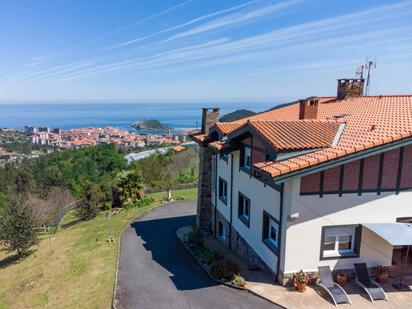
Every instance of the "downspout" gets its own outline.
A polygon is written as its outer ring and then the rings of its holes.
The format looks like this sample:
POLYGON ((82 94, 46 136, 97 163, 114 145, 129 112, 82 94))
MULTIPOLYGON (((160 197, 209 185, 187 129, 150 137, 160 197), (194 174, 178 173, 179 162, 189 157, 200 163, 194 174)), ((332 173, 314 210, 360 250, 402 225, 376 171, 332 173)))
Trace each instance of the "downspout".
POLYGON ((233 157, 233 153, 231 153, 231 167, 230 186, 230 209, 229 228, 229 249, 233 248, 232 247, 232 212, 233 190, 233 161, 234 163, 233 157))
POLYGON ((280 209, 279 218, 280 216, 279 225, 279 233, 278 238, 279 236, 278 249, 278 254, 276 270, 277 274, 277 280, 279 283, 280 261, 282 254, 281 245, 282 247, 282 238, 283 218, 283 207, 284 187, 284 183, 281 183, 280 190, 280 209))

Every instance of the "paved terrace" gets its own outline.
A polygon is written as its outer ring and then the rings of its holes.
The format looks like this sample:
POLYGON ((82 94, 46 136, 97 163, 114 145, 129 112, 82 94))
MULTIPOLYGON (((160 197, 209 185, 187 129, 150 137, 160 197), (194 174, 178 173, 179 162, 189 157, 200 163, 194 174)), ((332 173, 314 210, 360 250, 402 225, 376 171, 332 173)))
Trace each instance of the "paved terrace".
MULTIPOLYGON (((223 246, 218 240, 209 237, 205 239, 205 245, 210 248, 219 250, 225 252, 225 257, 234 261, 241 266, 241 274, 245 279, 247 283, 246 287, 256 293, 278 304, 287 308, 315 308, 319 309, 328 308, 335 308, 326 292, 321 288, 315 285, 308 286, 304 293, 296 292, 295 287, 284 287, 273 282, 271 276, 261 271, 251 271, 247 269, 247 262, 232 251, 223 246)), ((399 292, 392 287, 392 283, 399 282, 400 271, 404 271, 404 275, 403 282, 412 288, 412 266, 404 268, 403 264, 398 264, 399 268, 395 268, 394 272, 391 272, 388 282, 381 285, 388 296, 389 302, 382 300, 371 303, 367 295, 352 281, 347 283, 344 288, 352 302, 352 305, 346 304, 341 304, 337 306, 341 308, 412 308, 412 292, 399 292)))

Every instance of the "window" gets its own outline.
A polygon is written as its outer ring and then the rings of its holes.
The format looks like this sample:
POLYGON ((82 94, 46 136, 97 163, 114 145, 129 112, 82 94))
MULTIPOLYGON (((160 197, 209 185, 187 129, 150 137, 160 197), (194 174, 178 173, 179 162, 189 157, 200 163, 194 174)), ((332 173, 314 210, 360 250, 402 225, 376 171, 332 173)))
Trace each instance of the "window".
POLYGON ((228 159, 228 153, 223 153, 221 154, 220 155, 220 159, 226 161, 227 163, 228 159))
POLYGON ((263 216, 262 241, 268 246, 268 248, 271 250, 276 254, 278 254, 279 238, 279 222, 270 215, 264 211, 263 216))
POLYGON ((243 154, 241 162, 241 167, 246 170, 249 171, 251 168, 251 162, 252 164, 251 157, 251 148, 247 146, 245 146, 243 150, 243 154))
POLYGON ((249 199, 239 192, 238 205, 238 216, 241 221, 246 225, 249 227, 250 221, 250 199, 249 199))
POLYGON ((360 238, 360 227, 357 225, 345 225, 343 226, 331 226, 322 228, 321 253, 321 259, 335 258, 354 257, 359 256, 360 238))
POLYGON ((226 229, 225 225, 221 222, 219 220, 218 225, 218 232, 219 240, 224 241, 226 238, 226 229))
POLYGON ((227 202, 227 182, 220 177, 219 178, 219 198, 226 206, 227 202))

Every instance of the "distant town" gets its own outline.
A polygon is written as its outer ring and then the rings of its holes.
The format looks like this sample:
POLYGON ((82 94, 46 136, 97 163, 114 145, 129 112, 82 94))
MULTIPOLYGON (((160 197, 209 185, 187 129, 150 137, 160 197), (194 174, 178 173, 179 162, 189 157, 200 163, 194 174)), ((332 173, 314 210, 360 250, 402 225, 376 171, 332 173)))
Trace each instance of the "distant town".
POLYGON ((177 145, 176 152, 182 149, 180 145, 187 142, 187 136, 192 132, 189 130, 172 133, 171 129, 167 134, 144 133, 134 132, 114 127, 94 128, 79 128, 66 130, 59 128, 29 126, 25 126, 23 131, 16 129, 6 128, 0 129, 0 165, 9 162, 18 162, 26 158, 32 158, 52 152, 70 149, 78 149, 103 144, 114 144, 116 148, 131 152, 136 151, 136 149, 155 148, 163 146, 169 148, 177 145), (32 147, 27 148, 27 144, 32 147))

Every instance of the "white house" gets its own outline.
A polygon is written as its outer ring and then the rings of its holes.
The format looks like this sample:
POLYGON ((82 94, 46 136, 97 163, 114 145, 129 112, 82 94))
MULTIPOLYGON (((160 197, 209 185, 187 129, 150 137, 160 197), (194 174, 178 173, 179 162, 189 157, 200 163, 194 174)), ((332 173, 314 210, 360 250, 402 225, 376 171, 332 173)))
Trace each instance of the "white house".
POLYGON ((197 223, 203 227, 210 229, 214 236, 246 258, 252 266, 257 266, 268 270, 281 282, 285 283, 293 273, 302 269, 306 272, 316 272, 319 265, 329 265, 333 269, 352 269, 355 262, 365 262, 371 267, 378 264, 391 266, 394 248, 379 230, 382 223, 393 223, 385 226, 396 229, 396 222, 412 222, 412 95, 374 96, 363 96, 363 79, 340 79, 338 83, 338 97, 313 97, 296 102, 234 122, 218 123, 219 109, 203 109, 202 131, 191 136, 201 147, 199 191, 197 223))

